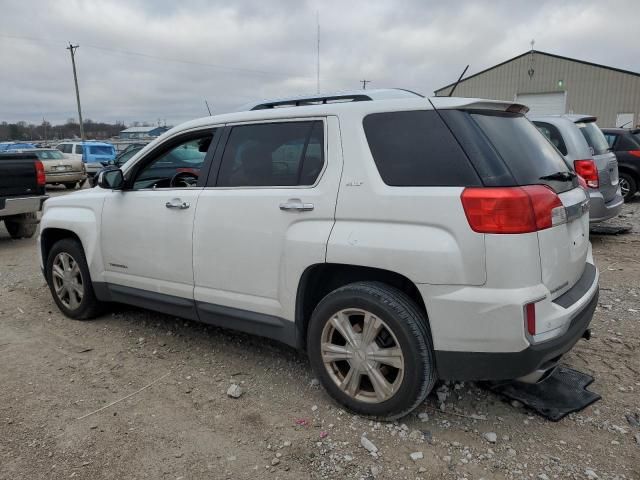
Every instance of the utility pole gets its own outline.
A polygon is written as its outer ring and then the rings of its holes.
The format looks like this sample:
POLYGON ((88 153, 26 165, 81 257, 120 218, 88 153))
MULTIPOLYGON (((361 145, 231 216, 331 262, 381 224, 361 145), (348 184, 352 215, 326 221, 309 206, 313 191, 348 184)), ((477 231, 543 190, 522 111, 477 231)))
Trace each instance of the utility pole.
POLYGON ((320 91, 320 30, 319 15, 319 11, 317 11, 317 49, 316 53, 317 59, 317 92, 319 95, 320 91))
POLYGON ((362 88, 363 90, 366 89, 366 85, 372 81, 368 80, 364 80, 364 79, 360 81, 362 84, 362 88))
POLYGON ((80 99, 77 76, 75 61, 75 51, 80 45, 73 45, 69 42, 69 46, 65 48, 70 51, 71 58, 73 70, 74 79, 76 95, 78 112, 80 128, 80 134, 83 144, 86 139, 85 138, 80 99))

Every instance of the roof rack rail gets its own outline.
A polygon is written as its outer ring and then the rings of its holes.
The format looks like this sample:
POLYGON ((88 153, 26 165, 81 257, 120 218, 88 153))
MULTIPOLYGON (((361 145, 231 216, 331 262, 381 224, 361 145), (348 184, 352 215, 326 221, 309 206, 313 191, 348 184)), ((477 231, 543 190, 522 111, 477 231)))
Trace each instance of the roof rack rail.
POLYGON ((369 101, 373 99, 369 96, 364 94, 347 94, 343 95, 320 96, 286 100, 282 100, 270 102, 262 103, 254 106, 251 110, 270 109, 280 107, 288 107, 309 105, 333 103, 344 102, 369 101))
POLYGON ((344 103, 364 101, 372 101, 379 100, 424 97, 420 94, 406 89, 373 89, 369 90, 357 90, 337 92, 322 94, 265 100, 258 102, 245 105, 238 110, 245 111, 304 106, 323 105, 334 103, 344 103))

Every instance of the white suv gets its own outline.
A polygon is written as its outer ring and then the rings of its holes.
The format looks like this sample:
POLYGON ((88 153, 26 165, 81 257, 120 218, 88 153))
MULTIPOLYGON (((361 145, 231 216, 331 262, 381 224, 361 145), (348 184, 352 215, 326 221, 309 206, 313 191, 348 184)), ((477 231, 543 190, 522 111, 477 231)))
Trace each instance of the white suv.
POLYGON ((126 303, 276 339, 308 353, 313 370, 332 397, 356 413, 388 419, 403 416, 423 401, 438 379, 540 381, 587 331, 597 302, 598 278, 588 238, 588 199, 558 152, 524 116, 526 107, 503 102, 452 98, 427 98, 402 90, 375 90, 312 98, 296 98, 252 105, 239 112, 200 119, 176 127, 145 147, 121 168, 100 173, 97 187, 46 201, 39 240, 43 269, 57 306, 70 318, 87 319, 96 316, 106 301, 126 303))

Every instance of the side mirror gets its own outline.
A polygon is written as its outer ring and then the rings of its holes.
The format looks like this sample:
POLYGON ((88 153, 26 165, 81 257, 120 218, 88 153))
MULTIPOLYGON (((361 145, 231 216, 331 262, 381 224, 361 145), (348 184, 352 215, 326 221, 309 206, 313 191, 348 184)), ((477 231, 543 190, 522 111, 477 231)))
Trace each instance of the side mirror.
POLYGON ((98 173, 97 185, 101 188, 106 189, 119 190, 123 189, 124 185, 124 181, 123 172, 119 169, 110 169, 106 170, 103 170, 98 173))

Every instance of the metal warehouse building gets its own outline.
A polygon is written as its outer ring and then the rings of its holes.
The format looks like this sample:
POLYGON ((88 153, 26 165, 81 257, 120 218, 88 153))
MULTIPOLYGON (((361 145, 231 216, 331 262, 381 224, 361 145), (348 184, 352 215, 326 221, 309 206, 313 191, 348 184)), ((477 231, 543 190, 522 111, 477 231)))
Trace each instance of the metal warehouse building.
POLYGON ((131 127, 121 131, 119 134, 119 139, 142 139, 152 137, 157 137, 162 134, 169 130, 169 127, 163 126, 147 126, 143 127, 131 127))
MULTIPOLYGON (((454 95, 464 97, 477 97, 513 101, 528 105, 532 114, 557 114, 566 113, 589 114, 598 117, 598 124, 602 127, 634 127, 640 123, 640 74, 629 71, 570 58, 535 50, 531 50, 492 67, 465 78, 456 87, 454 95)), ((435 91, 436 96, 447 96, 455 82, 435 91)))

